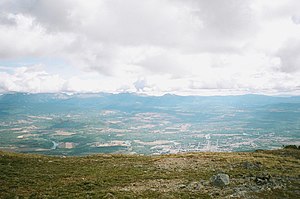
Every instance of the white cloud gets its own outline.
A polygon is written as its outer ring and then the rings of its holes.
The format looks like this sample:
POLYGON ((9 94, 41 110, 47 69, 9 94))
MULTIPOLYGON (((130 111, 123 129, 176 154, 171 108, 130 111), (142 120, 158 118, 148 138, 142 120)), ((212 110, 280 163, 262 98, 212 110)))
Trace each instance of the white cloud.
POLYGON ((126 1, 116 0, 101 0, 97 1, 71 0, 2 0, 0 4, 0 64, 4 66, 7 61, 14 63, 19 59, 35 58, 45 67, 34 72, 25 64, 23 68, 16 68, 9 72, 0 68, 1 80, 1 87, 4 91, 54 92, 62 91, 91 92, 103 91, 108 92, 121 92, 126 91, 153 94, 162 94, 168 92, 188 94, 204 94, 211 90, 215 93, 240 92, 283 93, 281 92, 297 93, 300 83, 298 79, 299 73, 299 41, 300 29, 299 22, 300 4, 297 0, 275 1, 203 0, 130 0, 126 1), (43 63, 43 59, 61 59, 71 68, 76 68, 81 73, 66 78, 64 74, 50 70, 51 64, 43 63))
POLYGON ((60 92, 63 88, 65 81, 59 75, 55 75, 49 74, 43 70, 41 66, 37 65, 37 66, 15 68, 11 73, 5 72, 0 72, 0 91, 3 92, 11 91, 20 92, 31 92, 35 93, 44 92, 60 92))
POLYGON ((294 39, 286 42, 285 45, 280 48, 277 53, 279 58, 280 58, 281 62, 280 70, 284 72, 290 73, 294 73, 295 72, 300 71, 300 53, 299 55, 300 49, 300 40, 298 39, 294 39))
POLYGON ((60 33, 50 34, 47 33, 45 28, 40 24, 36 23, 36 19, 31 16, 26 16, 22 14, 6 14, 6 19, 13 21, 14 25, 4 23, 0 24, 0 58, 2 59, 9 58, 13 59, 25 56, 25 57, 32 56, 54 56, 61 52, 65 50, 66 46, 68 46, 72 43, 73 39, 69 34, 64 34, 60 33))

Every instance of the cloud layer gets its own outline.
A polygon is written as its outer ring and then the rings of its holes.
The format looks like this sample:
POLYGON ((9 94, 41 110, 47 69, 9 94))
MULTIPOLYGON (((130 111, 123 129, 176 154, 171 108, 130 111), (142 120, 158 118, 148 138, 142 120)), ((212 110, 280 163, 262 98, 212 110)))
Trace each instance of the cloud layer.
POLYGON ((2 0, 0 4, 0 92, 16 91, 29 92, 100 92, 137 92, 149 94, 161 94, 168 93, 201 95, 212 94, 251 93, 280 94, 300 94, 300 38, 300 4, 298 0, 266 1, 214 0, 210 1, 202 0, 126 0, 99 0, 95 1, 73 0, 2 0))

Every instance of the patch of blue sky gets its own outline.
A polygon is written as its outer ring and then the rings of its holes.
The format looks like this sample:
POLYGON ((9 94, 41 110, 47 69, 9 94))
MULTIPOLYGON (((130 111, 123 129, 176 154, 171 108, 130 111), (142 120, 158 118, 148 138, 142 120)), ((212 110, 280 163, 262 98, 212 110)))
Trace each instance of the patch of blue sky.
POLYGON ((76 75, 80 75, 80 71, 75 67, 70 66, 66 61, 60 58, 40 57, 39 58, 35 57, 22 57, 24 58, 12 59, 0 59, 0 71, 6 72, 10 72, 14 69, 20 67, 29 67, 37 65, 41 65, 43 69, 47 72, 51 74, 59 74, 61 77, 66 78, 76 75))

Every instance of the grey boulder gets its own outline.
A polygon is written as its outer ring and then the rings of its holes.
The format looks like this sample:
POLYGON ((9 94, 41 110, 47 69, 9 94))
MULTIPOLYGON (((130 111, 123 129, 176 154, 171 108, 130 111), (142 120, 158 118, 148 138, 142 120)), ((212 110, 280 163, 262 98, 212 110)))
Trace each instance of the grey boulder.
POLYGON ((223 187, 229 184, 230 183, 229 176, 229 175, 221 173, 213 176, 212 176, 210 180, 211 180, 212 185, 219 187, 223 187))

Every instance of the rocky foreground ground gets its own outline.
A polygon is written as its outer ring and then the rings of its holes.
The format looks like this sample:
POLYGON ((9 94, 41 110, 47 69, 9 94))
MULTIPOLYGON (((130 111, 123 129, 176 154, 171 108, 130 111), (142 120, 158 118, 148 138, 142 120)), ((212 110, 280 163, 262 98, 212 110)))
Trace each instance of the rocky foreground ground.
POLYGON ((57 157, 0 152, 0 198, 129 198, 273 198, 300 198, 300 149, 282 149, 281 150, 231 153, 208 152, 202 153, 176 154, 157 156, 125 155, 95 155, 83 157, 57 157))

